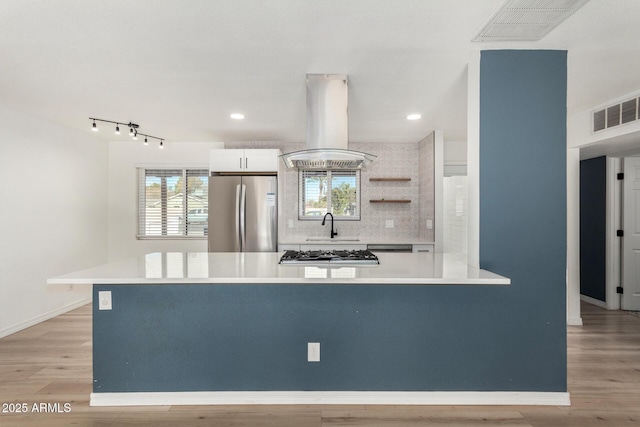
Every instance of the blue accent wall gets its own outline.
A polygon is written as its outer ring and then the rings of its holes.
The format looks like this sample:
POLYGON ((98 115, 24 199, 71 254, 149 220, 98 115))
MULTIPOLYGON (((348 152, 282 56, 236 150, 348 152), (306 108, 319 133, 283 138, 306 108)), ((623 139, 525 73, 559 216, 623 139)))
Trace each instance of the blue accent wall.
POLYGON ((606 156, 580 161, 580 293, 595 299, 605 302, 606 298, 606 171, 606 156))
POLYGON ((511 278, 511 286, 471 286, 449 285, 428 286, 384 285, 94 285, 94 392, 233 390, 523 391, 566 392, 566 315, 565 310, 566 226, 565 161, 566 151, 566 51, 486 51, 480 55, 480 266, 511 278), (99 290, 112 290, 113 311, 97 311, 99 290), (321 342, 321 362, 306 362, 307 342, 321 342))
POLYGON ((502 313, 506 329, 502 346, 515 346, 523 365, 531 369, 530 374, 548 377, 556 389, 566 389, 566 97, 567 55, 565 51, 502 50, 481 52, 480 69, 480 267, 511 278, 512 282, 509 295, 504 295, 502 313))

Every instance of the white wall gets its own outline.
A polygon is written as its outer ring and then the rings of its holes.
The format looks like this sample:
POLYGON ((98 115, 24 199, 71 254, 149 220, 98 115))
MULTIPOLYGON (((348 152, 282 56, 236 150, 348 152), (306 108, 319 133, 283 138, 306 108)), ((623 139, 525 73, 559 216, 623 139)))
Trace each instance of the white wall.
POLYGON ((479 166, 480 112, 480 52, 474 52, 470 59, 468 67, 467 145, 467 210, 468 214, 467 221, 467 244, 468 264, 475 267, 479 267, 479 250, 480 240, 479 231, 479 219, 480 215, 479 206, 480 197, 479 180, 479 166))
POLYGON ((451 176, 443 178, 443 199, 442 203, 443 213, 443 245, 442 252, 449 253, 466 253, 468 249, 467 244, 467 176, 451 176))
POLYGON ((0 223, 0 337, 8 335, 90 301, 91 291, 89 287, 56 286, 46 285, 46 278, 104 263, 107 259, 107 143, 96 139, 90 133, 77 131, 0 106, 0 199, 2 203, 0 223))
POLYGON ((467 165, 467 141, 452 141, 446 140, 444 143, 444 165, 467 165))
POLYGON ((108 213, 109 235, 108 245, 109 262, 153 252, 207 252, 207 239, 140 240, 136 239, 137 227, 137 167, 187 167, 208 168, 209 149, 224 148, 224 144, 217 142, 165 142, 165 148, 161 150, 151 141, 147 147, 138 141, 110 141, 109 146, 109 187, 108 198, 109 204, 108 213))

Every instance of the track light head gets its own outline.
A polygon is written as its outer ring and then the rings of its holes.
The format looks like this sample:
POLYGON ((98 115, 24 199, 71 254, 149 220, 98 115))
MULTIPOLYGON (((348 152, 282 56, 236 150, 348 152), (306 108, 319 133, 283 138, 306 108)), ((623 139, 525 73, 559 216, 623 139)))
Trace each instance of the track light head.
POLYGON ((98 131, 98 129, 95 121, 94 119, 92 127, 92 131, 98 131))
POLYGON ((147 136, 145 136, 144 143, 145 146, 148 145, 148 141, 147 136))
POLYGON ((117 123, 116 125, 115 134, 118 135, 120 135, 119 125, 117 123))
POLYGON ((160 144, 159 147, 160 149, 164 149, 164 145, 163 140, 160 140, 160 144))

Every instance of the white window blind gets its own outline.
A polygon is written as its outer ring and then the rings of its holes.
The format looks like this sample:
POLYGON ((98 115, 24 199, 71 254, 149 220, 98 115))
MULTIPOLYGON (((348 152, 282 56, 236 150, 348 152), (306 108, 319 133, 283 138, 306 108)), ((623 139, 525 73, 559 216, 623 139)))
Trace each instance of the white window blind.
POLYGON ((345 219, 360 220, 360 199, 359 195, 360 185, 360 171, 356 170, 334 171, 316 171, 300 170, 299 175, 299 219, 320 219, 328 212, 332 213, 336 219, 345 219))
POLYGON ((138 173, 138 238, 159 237, 173 238, 206 236, 208 215, 208 169, 151 169, 139 168, 138 173))

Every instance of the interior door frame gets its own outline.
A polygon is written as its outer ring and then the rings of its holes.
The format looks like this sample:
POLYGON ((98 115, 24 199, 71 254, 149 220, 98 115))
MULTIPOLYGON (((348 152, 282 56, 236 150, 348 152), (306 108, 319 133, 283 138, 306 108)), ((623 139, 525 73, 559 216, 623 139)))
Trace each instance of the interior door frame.
POLYGON ((620 310, 620 296, 617 292, 617 288, 621 282, 621 239, 616 235, 617 230, 621 229, 622 219, 622 181, 617 179, 617 174, 622 172, 622 157, 607 157, 606 162, 607 166, 606 177, 607 196, 606 207, 606 298, 605 308, 612 310, 620 310))

